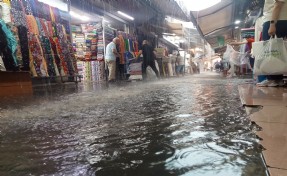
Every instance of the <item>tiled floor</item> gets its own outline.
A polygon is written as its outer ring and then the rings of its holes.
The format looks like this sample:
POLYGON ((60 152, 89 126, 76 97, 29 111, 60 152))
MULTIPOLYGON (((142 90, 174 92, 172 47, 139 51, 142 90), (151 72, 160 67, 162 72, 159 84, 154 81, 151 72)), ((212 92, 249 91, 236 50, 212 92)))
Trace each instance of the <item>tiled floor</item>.
POLYGON ((287 88, 259 88, 251 84, 247 84, 239 86, 239 90, 241 98, 242 104, 246 106, 246 110, 250 117, 256 124, 262 128, 262 130, 255 133, 262 139, 261 144, 266 150, 262 151, 271 176, 287 176, 287 88))

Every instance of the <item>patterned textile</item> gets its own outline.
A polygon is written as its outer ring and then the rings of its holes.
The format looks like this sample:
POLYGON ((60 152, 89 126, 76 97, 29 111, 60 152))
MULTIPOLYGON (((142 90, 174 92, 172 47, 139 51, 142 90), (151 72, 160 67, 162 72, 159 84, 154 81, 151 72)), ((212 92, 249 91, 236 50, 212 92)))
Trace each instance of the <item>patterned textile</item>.
POLYGON ((10 23, 9 27, 13 34, 17 42, 17 47, 16 51, 17 63, 22 66, 23 64, 21 49, 20 41, 19 37, 18 28, 15 26, 11 24, 10 23))
POLYGON ((44 36, 42 36, 41 39, 41 44, 42 42, 44 56, 46 60, 49 76, 59 76, 59 72, 57 67, 55 66, 54 55, 49 38, 48 38, 44 36))
POLYGON ((54 37, 54 32, 55 34, 54 30, 55 31, 54 29, 51 21, 47 21, 47 26, 49 34, 50 37, 54 37))
POLYGON ((70 54, 70 52, 68 44, 67 35, 66 35, 64 27, 60 24, 56 24, 57 29, 58 39, 60 46, 62 50, 62 54, 68 70, 69 75, 71 75, 71 76, 75 74, 74 64, 73 63, 70 54))
POLYGON ((42 24, 39 18, 36 17, 35 19, 36 19, 37 24, 39 32, 39 35, 42 36, 46 36, 46 34, 44 30, 44 27, 46 26, 42 26, 42 24))
POLYGON ((17 66, 16 66, 14 61, 13 58, 11 49, 8 47, 8 43, 5 32, 4 31, 2 28, 2 24, 0 24, 0 53, 4 54, 2 59, 4 64, 4 67, 9 71, 13 71, 17 70, 17 66))
POLYGON ((11 9, 12 23, 13 21, 14 25, 19 26, 27 26, 26 16, 24 12, 22 11, 17 10, 13 8, 11 9))
POLYGON ((27 15, 33 15, 32 7, 31 6, 31 2, 30 4, 29 0, 25 0, 23 1, 24 0, 20 1, 22 2, 22 7, 24 11, 26 14, 27 15))
POLYGON ((7 26, 3 20, 0 20, 1 27, 3 31, 5 34, 7 41, 8 48, 11 50, 14 63, 17 68, 18 65, 16 53, 17 49, 17 41, 12 32, 7 26))
POLYGON ((0 5, 2 8, 2 18, 5 22, 6 23, 10 23, 11 22, 11 18, 10 9, 11 9, 9 5, 5 3, 1 2, 0 1, 0 5))
POLYGON ((83 69, 83 73, 84 71, 83 77, 85 81, 91 81, 91 62, 85 62, 84 68, 83 69))
MULTIPOLYGON (((64 76, 66 75, 66 71, 64 71, 64 67, 63 67, 61 58, 59 54, 57 53, 60 51, 60 47, 59 49, 56 43, 52 37, 49 38, 51 44, 51 48, 53 52, 54 56, 54 61, 57 66, 58 70, 60 75, 64 76)), ((65 64, 64 62, 63 64, 65 64)))
POLYGON ((117 36, 119 37, 120 41, 120 64, 125 64, 125 59, 124 54, 126 50, 125 49, 125 41, 122 35, 117 36))
POLYGON ((69 74, 67 64, 65 61, 65 58, 63 53, 61 44, 58 38, 56 37, 54 37, 53 40, 55 44, 59 58, 60 58, 60 63, 61 71, 62 75, 67 75, 69 74))
POLYGON ((43 50, 38 36, 34 34, 29 34, 28 37, 29 42, 30 60, 30 65, 31 71, 33 76, 37 77, 44 77, 49 76, 47 68, 47 65, 45 61, 44 56, 43 50), (33 71, 35 68, 35 72, 33 71))
POLYGON ((11 8, 13 8, 19 11, 22 11, 23 10, 21 4, 20 5, 20 0, 12 0, 11 2, 10 0, 11 6, 11 8))
POLYGON ((39 35, 39 31, 38 27, 37 22, 34 16, 30 15, 25 16, 27 17, 27 23, 28 29, 30 33, 30 34, 34 34, 39 35))
POLYGON ((104 62, 102 61, 92 61, 91 64, 91 81, 95 82, 99 82, 104 81, 104 75, 105 71, 104 66, 104 62))
POLYGON ((24 26, 18 26, 18 31, 20 43, 21 50, 23 63, 22 68, 23 71, 28 71, 30 70, 29 63, 29 53, 28 40, 27 33, 28 31, 26 27, 24 26))

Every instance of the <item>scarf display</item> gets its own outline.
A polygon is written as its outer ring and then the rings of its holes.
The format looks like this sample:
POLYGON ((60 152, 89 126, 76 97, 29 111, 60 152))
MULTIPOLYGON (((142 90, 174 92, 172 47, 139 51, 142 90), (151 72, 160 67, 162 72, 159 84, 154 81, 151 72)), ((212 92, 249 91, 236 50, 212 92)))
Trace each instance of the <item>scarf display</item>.
POLYGON ((19 29, 15 26, 11 24, 10 23, 9 27, 13 34, 17 42, 17 46, 16 51, 17 63, 20 64, 18 65, 22 67, 23 65, 22 55, 20 41, 18 30, 19 29))
POLYGON ((46 62, 44 58, 44 54, 42 48, 41 43, 39 39, 39 36, 35 34, 29 34, 28 37, 29 44, 30 58, 30 68, 34 68, 35 69, 35 73, 33 69, 31 73, 32 73, 34 77, 47 77, 49 76, 46 62))
POLYGON ((1 44, 3 44, 1 47, 3 56, 5 52, 5 57, 3 57, 3 62, 7 70, 16 70, 19 63, 21 66, 21 70, 26 71, 30 71, 32 76, 37 77, 44 77, 67 76, 65 75, 73 76, 78 72, 77 67, 76 59, 74 55, 72 46, 67 37, 67 30, 69 33, 69 22, 65 20, 69 14, 67 12, 63 12, 56 8, 50 6, 37 0, 12 0, 14 1, 4 0, 0 5, 8 9, 11 7, 10 14, 5 15, 5 22, 0 22, 2 35, 1 44), (8 30, 5 24, 9 16, 12 23, 11 30, 8 30))
POLYGON ((4 23, 0 24, 0 52, 2 55, 2 59, 4 66, 1 66, 6 68, 4 69, 11 71, 15 71, 17 70, 17 66, 14 60, 10 47, 8 47, 8 43, 6 34, 2 27, 2 25, 7 25, 4 23))
POLYGON ((2 18, 5 22, 6 23, 10 23, 11 22, 11 18, 10 9, 11 9, 9 5, 6 3, 0 2, 0 6, 2 7, 2 18))
POLYGON ((28 71, 30 70, 29 63, 29 54, 28 39, 27 35, 28 31, 26 27, 21 25, 21 26, 16 27, 18 28, 18 33, 20 44, 22 56, 22 68, 20 68, 24 71, 28 71))
POLYGON ((15 26, 25 26, 25 27, 27 26, 27 22, 25 13, 24 12, 20 10, 20 11, 13 8, 11 10, 12 21, 15 26))
POLYGON ((17 41, 12 32, 7 26, 3 20, 0 20, 1 28, 2 30, 5 34, 7 42, 7 45, 11 52, 11 53, 15 67, 19 66, 18 65, 16 53, 17 51, 17 41))

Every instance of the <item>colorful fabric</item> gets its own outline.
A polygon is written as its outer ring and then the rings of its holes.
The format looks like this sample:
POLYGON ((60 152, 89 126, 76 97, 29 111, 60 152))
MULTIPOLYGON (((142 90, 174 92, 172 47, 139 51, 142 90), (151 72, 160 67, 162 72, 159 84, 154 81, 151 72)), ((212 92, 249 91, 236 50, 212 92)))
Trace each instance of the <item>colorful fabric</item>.
POLYGON ((44 36, 42 36, 41 39, 41 41, 43 48, 44 57, 46 60, 48 71, 49 76, 59 76, 59 72, 57 66, 55 64, 53 52, 49 38, 48 38, 44 36))
POLYGON ((44 54, 43 51, 38 35, 33 34, 29 34, 28 37, 29 42, 30 60, 30 65, 31 71, 33 76, 38 77, 45 77, 49 76, 46 62, 44 58, 44 54), (35 71, 33 69, 34 67, 35 71))
POLYGON ((30 70, 29 63, 29 52, 28 39, 27 35, 28 31, 26 27, 24 26, 18 26, 17 29, 18 27, 18 32, 20 43, 21 51, 22 55, 22 59, 23 63, 22 64, 22 68, 20 68, 24 71, 28 71, 30 70))
POLYGON ((3 20, 0 20, 1 27, 3 31, 5 34, 7 41, 8 48, 11 50, 14 63, 15 63, 15 66, 18 66, 17 58, 16 54, 17 50, 17 41, 12 32, 7 26, 3 20))
POLYGON ((54 58, 55 66, 56 64, 60 75, 65 76, 66 74, 66 72, 64 70, 61 59, 60 55, 58 53, 60 50, 57 45, 53 38, 51 36, 49 39, 51 44, 51 48, 53 52, 54 56, 54 58))
POLYGON ((16 55, 17 59, 17 63, 22 66, 23 64, 21 49, 20 41, 19 37, 18 28, 15 26, 11 24, 9 26, 11 31, 12 31, 13 34, 17 42, 16 55))
MULTIPOLYGON (((4 67, 7 69, 5 70, 12 71, 16 71, 17 69, 17 67, 13 59, 12 52, 10 48, 8 47, 8 43, 6 35, 3 29, 2 28, 2 24, 0 24, 0 53, 3 54, 2 61, 3 59, 4 67)), ((6 25, 5 22, 4 24, 6 25)))
POLYGON ((28 29, 30 34, 34 34, 39 35, 39 31, 37 22, 34 16, 30 15, 25 16, 27 17, 27 23, 28 29))
POLYGON ((11 9, 9 5, 6 3, 0 2, 0 6, 2 7, 2 18, 5 22, 6 23, 10 23, 11 21, 11 17, 10 10, 11 12, 10 8, 11 9))
POLYGON ((125 63, 125 59, 124 54, 126 50, 125 49, 125 41, 122 35, 119 35, 118 37, 120 40, 120 64, 124 64, 125 63))
POLYGON ((22 11, 17 10, 13 8, 11 9, 12 23, 13 21, 14 25, 19 26, 27 26, 27 22, 25 13, 22 11))
POLYGON ((21 3, 22 7, 22 9, 26 14, 27 15, 33 15, 33 13, 30 1, 28 0, 26 0, 22 1, 24 0, 21 1, 22 5, 21 3))

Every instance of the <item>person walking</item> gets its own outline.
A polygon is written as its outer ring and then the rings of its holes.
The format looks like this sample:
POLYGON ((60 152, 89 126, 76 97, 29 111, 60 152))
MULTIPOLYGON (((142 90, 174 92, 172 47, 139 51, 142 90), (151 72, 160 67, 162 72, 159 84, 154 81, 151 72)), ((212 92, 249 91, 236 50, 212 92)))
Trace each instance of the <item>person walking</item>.
POLYGON ((142 54, 143 56, 142 71, 142 75, 144 82, 147 78, 147 71, 146 71, 148 66, 150 66, 155 73, 158 79, 159 77, 160 79, 159 73, 156 67, 155 61, 155 57, 156 57, 153 49, 152 46, 149 45, 147 40, 144 40, 143 43, 142 50, 140 50, 136 59, 142 54))
MULTIPOLYGON (((287 36, 287 0, 265 0, 264 8, 263 12, 264 18, 263 30, 262 37, 264 41, 271 39, 269 38, 276 35, 279 38, 286 38, 287 36)), ((283 80, 283 75, 267 75, 267 79, 260 83, 257 83, 257 86, 262 87, 276 87, 282 85, 284 85, 283 80)))
POLYGON ((105 61, 107 65, 109 73, 108 77, 108 81, 111 82, 115 82, 116 74, 116 58, 119 57, 120 57, 120 55, 117 51, 117 47, 116 47, 119 43, 120 42, 119 38, 114 38, 113 41, 108 44, 106 48, 105 59, 105 61))
POLYGON ((181 75, 184 76, 184 66, 185 62, 184 64, 184 59, 178 52, 176 59, 176 70, 177 76, 181 75))

